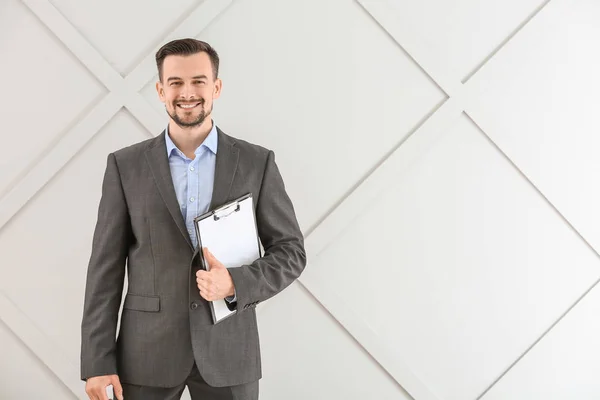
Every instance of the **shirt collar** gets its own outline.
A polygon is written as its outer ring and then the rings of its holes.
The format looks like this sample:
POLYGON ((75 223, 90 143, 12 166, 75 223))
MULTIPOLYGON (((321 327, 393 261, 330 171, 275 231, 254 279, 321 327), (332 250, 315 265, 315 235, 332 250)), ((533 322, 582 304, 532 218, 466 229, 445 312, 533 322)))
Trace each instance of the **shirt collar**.
MULTIPOLYGON (((209 149, 209 150, 215 154, 217 153, 218 143, 218 134, 214 120, 211 130, 208 135, 200 146, 195 150, 195 154, 198 154, 203 145, 209 149)), ((169 133, 168 124, 165 130, 165 137, 167 154, 168 158, 172 153, 175 148, 180 151, 170 137, 169 133)))

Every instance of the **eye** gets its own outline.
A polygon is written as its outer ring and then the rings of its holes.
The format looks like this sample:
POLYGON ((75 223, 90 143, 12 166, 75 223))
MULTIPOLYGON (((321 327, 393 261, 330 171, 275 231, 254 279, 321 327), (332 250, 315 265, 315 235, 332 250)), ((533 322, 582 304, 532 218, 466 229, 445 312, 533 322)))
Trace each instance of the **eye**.
POLYGON ((181 82, 177 81, 175 82, 173 82, 169 85, 172 86, 177 86, 181 84, 181 82))
POLYGON ((195 83, 193 84, 198 84, 203 85, 206 83, 203 81, 198 80, 193 82, 195 83))

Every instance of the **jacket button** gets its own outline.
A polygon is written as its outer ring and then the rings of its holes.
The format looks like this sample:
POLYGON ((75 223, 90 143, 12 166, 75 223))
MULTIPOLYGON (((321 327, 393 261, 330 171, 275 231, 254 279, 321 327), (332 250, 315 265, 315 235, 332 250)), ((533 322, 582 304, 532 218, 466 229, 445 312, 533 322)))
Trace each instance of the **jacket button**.
POLYGON ((190 308, 193 310, 197 309, 198 305, 196 302, 192 302, 190 305, 190 308))

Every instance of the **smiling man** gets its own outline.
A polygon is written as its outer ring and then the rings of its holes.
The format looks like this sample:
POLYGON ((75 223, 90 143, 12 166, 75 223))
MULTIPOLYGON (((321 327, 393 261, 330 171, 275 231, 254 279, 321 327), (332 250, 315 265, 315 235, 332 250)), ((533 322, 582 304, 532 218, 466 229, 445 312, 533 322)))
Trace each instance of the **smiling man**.
POLYGON ((170 118, 167 128, 157 137, 111 153, 108 158, 87 275, 82 325, 81 372, 89 398, 93 400, 106 399, 105 388, 112 384, 117 398, 131 400, 178 399, 187 385, 193 400, 257 399, 261 365, 255 308, 258 303, 274 296, 294 281, 303 271, 306 261, 302 234, 271 150, 225 135, 212 120, 213 102, 221 96, 222 82, 218 77, 220 57, 208 43, 192 39, 181 39, 166 44, 155 54, 159 77, 156 88, 170 118), (265 251, 263 256, 249 265, 227 269, 205 249, 198 248, 193 219, 203 213, 247 193, 253 194, 259 236, 265 251), (213 325, 208 301, 225 299, 237 313, 218 324, 213 325), (123 305, 120 330, 116 341, 118 315, 126 271, 128 280, 128 289, 123 305), (199 250, 212 267, 209 272, 200 269, 199 250))

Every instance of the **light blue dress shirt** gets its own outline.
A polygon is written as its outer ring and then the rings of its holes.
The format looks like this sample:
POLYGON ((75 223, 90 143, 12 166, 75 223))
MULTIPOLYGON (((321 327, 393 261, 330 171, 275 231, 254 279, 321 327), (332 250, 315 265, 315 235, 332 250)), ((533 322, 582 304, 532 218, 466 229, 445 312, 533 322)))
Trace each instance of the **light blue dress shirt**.
MULTIPOLYGON (((194 223, 194 218, 208 211, 210 206, 213 190, 217 150, 218 146, 218 135, 214 121, 210 132, 203 142, 195 151, 195 156, 193 160, 187 157, 174 143, 169 135, 168 125, 165 134, 166 147, 172 179, 176 195, 192 244, 197 248, 198 244, 194 223)), ((229 303, 235 302, 237 298, 234 292, 234 296, 225 298, 229 303)))
POLYGON ((208 211, 212 197, 218 140, 216 126, 213 121, 212 128, 205 140, 195 151, 195 156, 193 160, 187 157, 174 143, 169 135, 168 126, 165 135, 167 153, 171 174, 176 195, 189 235, 194 246, 198 248, 196 233, 193 221, 195 217, 208 211))

